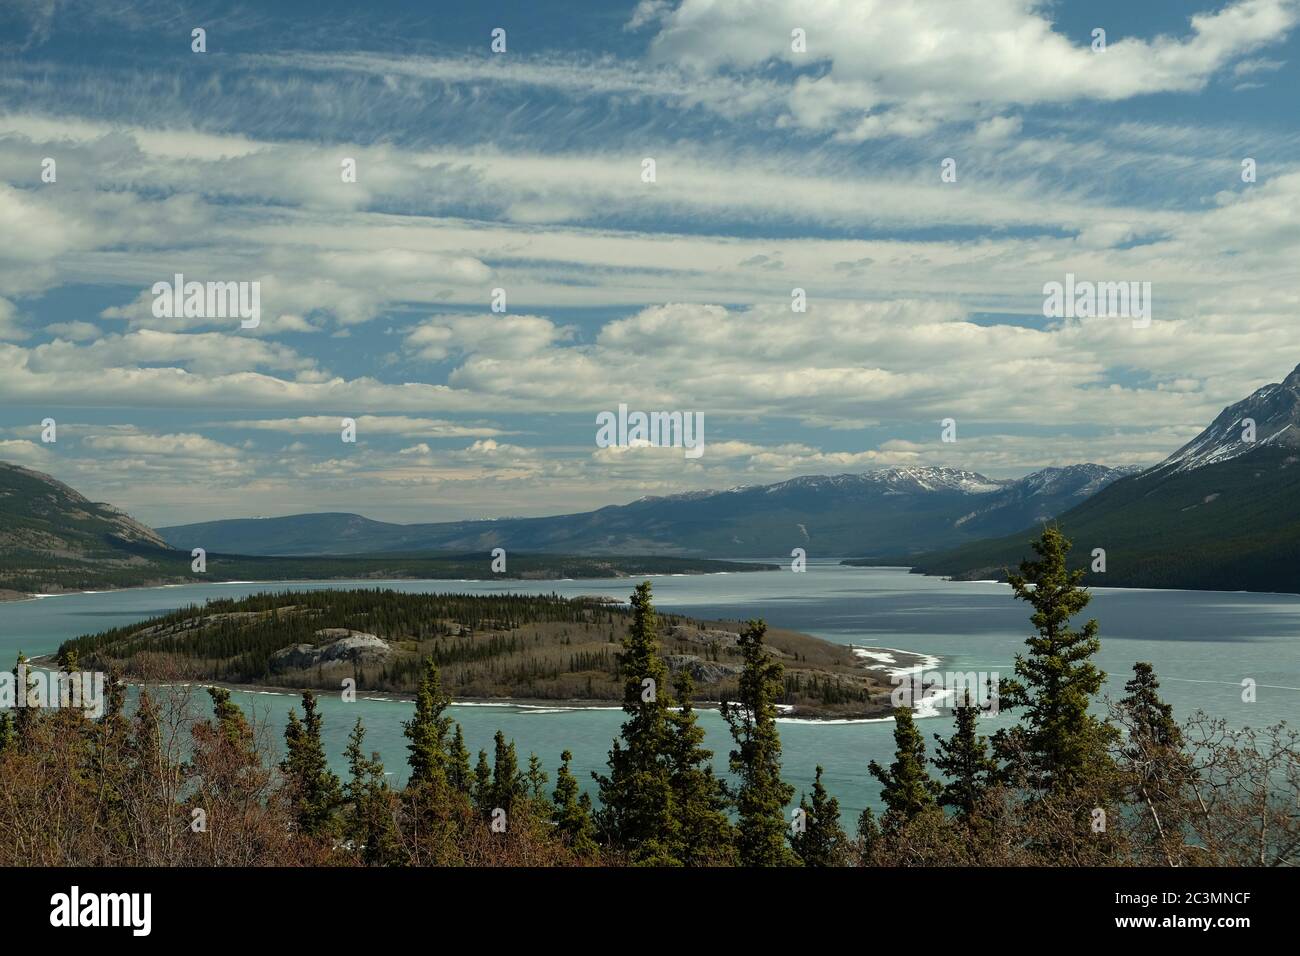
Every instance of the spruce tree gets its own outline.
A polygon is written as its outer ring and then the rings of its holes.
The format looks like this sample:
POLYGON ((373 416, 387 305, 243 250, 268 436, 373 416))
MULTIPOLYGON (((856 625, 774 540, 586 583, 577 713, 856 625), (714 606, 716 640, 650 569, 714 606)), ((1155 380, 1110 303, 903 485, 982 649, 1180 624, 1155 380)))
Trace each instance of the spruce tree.
POLYGON ((912 708, 902 706, 894 710, 895 725, 894 734, 896 752, 894 761, 887 770, 874 760, 869 763, 869 771, 882 785, 881 797, 887 808, 883 821, 887 830, 902 826, 923 812, 934 807, 942 788, 940 784, 931 778, 927 769, 924 738, 914 723, 912 708))
POLYGON ((702 746, 705 736, 692 705, 694 683, 690 672, 683 669, 676 675, 674 687, 680 707, 668 716, 670 735, 669 765, 678 843, 673 855, 685 866, 720 866, 732 864, 735 858, 734 831, 727 817, 728 798, 724 782, 713 773, 712 752, 702 746))
POLYGON ((219 687, 208 687, 207 691, 212 701, 217 728, 224 739, 233 746, 245 752, 252 748, 252 731, 241 708, 232 701, 229 689, 219 687))
POLYGON ((473 782, 473 777, 470 765, 470 755, 465 742, 462 727, 458 722, 455 726, 453 739, 448 755, 447 779, 449 784, 455 791, 467 796, 471 794, 473 782))
POLYGON ((1137 737, 1162 751, 1181 751, 1183 744, 1182 731, 1173 717, 1173 708, 1161 699, 1158 692, 1160 685, 1155 675, 1153 665, 1148 662, 1135 662, 1134 675, 1125 685, 1126 695, 1120 702, 1120 708, 1131 720, 1130 740, 1137 737))
POLYGON ((492 809, 501 808, 509 815, 513 808, 516 800, 526 795, 526 778, 519 770, 515 745, 513 741, 507 742, 502 731, 498 730, 494 736, 495 753, 492 774, 492 809))
POLYGON ((880 846, 882 836, 880 828, 873 811, 870 807, 865 807, 860 815, 857 827, 856 846, 857 866, 871 866, 876 864, 876 853, 880 846))
POLYGON ((1091 595, 1081 586, 1084 570, 1068 570, 1066 559, 1071 544, 1056 527, 1047 527, 1033 546, 1040 560, 1021 562, 1019 573, 1008 576, 1015 596, 1033 606, 1031 620, 1038 633, 1027 640, 1028 653, 1015 656, 1015 678, 1001 683, 1000 707, 1026 709, 1020 727, 999 732, 993 739, 996 754, 1005 758, 1016 781, 1053 795, 1105 778, 1114 767, 1106 750, 1115 737, 1114 730, 1089 712, 1089 706, 1106 678, 1091 660, 1100 648, 1096 620, 1090 620, 1080 629, 1071 629, 1070 620, 1088 605, 1091 595))
POLYGON ((347 821, 347 835, 364 863, 375 866, 395 865, 400 859, 400 847, 396 822, 395 796, 387 784, 383 764, 377 752, 366 756, 364 750, 365 728, 359 716, 350 735, 346 754, 349 766, 349 779, 345 787, 345 797, 352 806, 347 821))
POLYGON ((534 751, 529 758, 529 766, 525 776, 526 786, 529 797, 540 805, 545 804, 548 798, 545 789, 549 779, 541 764, 539 757, 534 751))
POLYGON ((977 732, 979 707, 972 703, 968 693, 964 702, 955 708, 955 730, 953 736, 947 740, 936 734, 936 753, 933 763, 947 778, 938 801, 941 806, 954 809, 960 819, 968 823, 974 818, 981 802, 996 779, 998 768, 997 761, 988 755, 988 740, 977 732))
POLYGON ((668 752, 669 746, 668 714, 671 701, 667 683, 667 669, 660 657, 656 615, 652 603, 651 586, 648 580, 637 587, 630 598, 633 618, 619 656, 619 671, 624 683, 623 710, 628 716, 621 729, 621 742, 616 738, 608 756, 609 776, 593 775, 598 783, 602 808, 598 818, 600 828, 608 840, 628 853, 633 862, 666 866, 679 862, 672 853, 677 843, 668 752))
POLYGON ((447 783, 447 736, 453 723, 452 719, 444 714, 451 701, 441 687, 440 672, 431 654, 426 659, 416 698, 416 709, 414 717, 404 724, 404 731, 409 743, 407 747, 410 772, 408 786, 414 788, 426 787, 436 794, 441 792, 447 783))
POLYGON ((14 740, 21 746, 27 739, 40 714, 39 708, 29 706, 30 701, 29 692, 34 682, 28 666, 28 660, 20 649, 17 655, 15 667, 13 672, 15 680, 15 711, 13 719, 14 728, 13 733, 14 740))
POLYGON ((846 865, 848 840, 840 824, 840 811, 838 800, 828 794, 822 783, 823 769, 819 764, 816 768, 811 802, 802 794, 799 805, 802 813, 804 827, 791 834, 792 849, 803 865, 811 867, 834 867, 846 865))
POLYGON ((324 835, 330 830, 335 809, 341 801, 340 780, 329 770, 321 735, 322 720, 314 693, 307 689, 302 696, 304 719, 300 722, 295 711, 291 710, 285 732, 286 755, 280 766, 287 777, 296 820, 301 832, 313 836, 324 835))
POLYGON ((572 754, 567 748, 561 755, 562 764, 557 771, 556 785, 552 798, 552 821, 571 849, 580 856, 588 856, 597 851, 590 811, 590 800, 585 793, 580 793, 578 783, 570 769, 572 754))
POLYGON ((490 814, 495 805, 494 799, 492 767, 489 763, 486 751, 480 748, 475 768, 472 795, 474 807, 484 814, 490 814))
POLYGON ((1189 790, 1195 783, 1196 771, 1190 758, 1183 750, 1183 734, 1173 717, 1172 707, 1160 698, 1158 681, 1150 662, 1137 662, 1134 666, 1134 677, 1125 684, 1126 695, 1116 709, 1128 734, 1120 750, 1122 778, 1129 797, 1139 808, 1140 815, 1134 829, 1142 845, 1168 866, 1180 865, 1186 853, 1183 834, 1191 802, 1189 790))
POLYGON ((737 643, 743 661, 736 702, 723 702, 723 715, 729 724, 738 748, 730 752, 730 770, 739 780, 735 801, 737 816, 737 848, 741 866, 781 866, 797 862, 786 844, 785 808, 793 796, 794 788, 781 780, 781 744, 776 724, 776 701, 783 691, 783 666, 769 654, 763 644, 767 626, 760 619, 746 624, 737 643))

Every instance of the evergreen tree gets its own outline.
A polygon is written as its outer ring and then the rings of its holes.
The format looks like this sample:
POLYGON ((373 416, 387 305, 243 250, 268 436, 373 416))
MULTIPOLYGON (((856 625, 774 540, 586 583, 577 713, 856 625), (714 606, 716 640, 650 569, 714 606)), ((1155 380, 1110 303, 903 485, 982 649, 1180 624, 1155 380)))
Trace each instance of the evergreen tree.
POLYGON ((479 749, 474 775, 472 794, 474 806, 483 814, 490 814, 495 805, 494 799, 492 766, 489 764, 486 750, 479 749))
POLYGON ((553 796, 552 822, 574 852, 581 856, 588 856, 596 852, 597 846, 594 839, 594 828, 591 818, 591 806, 589 797, 584 793, 579 793, 578 782, 569 769, 573 754, 567 748, 561 755, 562 764, 557 771, 556 785, 553 796))
POLYGON ((6 710, 0 713, 0 753, 12 747, 16 738, 15 722, 9 712, 6 710))
POLYGON ((447 780, 453 790, 468 796, 471 792, 474 778, 470 767, 470 755, 465 742, 462 727, 458 722, 455 726, 453 739, 448 756, 447 780))
POLYGON ((730 752, 730 770, 739 780, 735 803, 737 814, 737 847, 741 866, 781 866, 797 862, 786 844, 785 806, 792 800, 794 788, 781 780, 781 744, 776 724, 776 701, 783 691, 783 666, 769 654, 763 644, 767 626, 760 620, 749 622, 737 640, 743 663, 736 703, 724 702, 723 715, 729 724, 738 748, 730 752))
POLYGON ((857 852, 857 865, 862 866, 870 866, 875 865, 877 851, 880 845, 882 835, 874 813, 870 807, 865 807, 858 819, 856 846, 857 852))
POLYGON ((441 792, 447 783, 447 739, 453 720, 444 714, 451 701, 441 687, 440 672, 431 654, 426 660, 416 699, 415 716, 404 724, 404 733, 408 740, 408 762, 411 771, 407 786, 414 788, 426 787, 436 794, 441 792))
POLYGON ((366 757, 364 751, 365 728, 359 716, 351 734, 346 752, 349 766, 349 779, 345 788, 345 795, 352 808, 347 821, 347 834, 364 863, 376 866, 394 865, 401 858, 397 829, 395 797, 387 783, 383 765, 377 752, 366 757))
POLYGON ((1124 784, 1129 797, 1141 809, 1136 831, 1141 841, 1160 860, 1171 866, 1180 865, 1185 855, 1183 831, 1186 824, 1190 801, 1189 789, 1195 782, 1196 773, 1190 757, 1183 751, 1183 734, 1173 717, 1172 707, 1161 699, 1153 666, 1146 661, 1134 664, 1134 676, 1125 684, 1126 695, 1117 706, 1120 718, 1128 733, 1120 751, 1124 784))
POLYGON ((541 764, 540 760, 535 752, 530 753, 528 770, 525 775, 527 791, 530 798, 540 804, 545 804, 547 800, 546 787, 549 779, 541 764))
POLYGON ((219 687, 208 687, 207 691, 212 701, 217 728, 224 739, 239 750, 247 752, 252 747, 252 731, 241 708, 233 702, 228 689, 219 687))
POLYGON ((302 696, 304 719, 300 722, 295 711, 291 710, 285 732, 286 755, 280 766, 287 777, 297 823, 302 832, 316 837, 329 832, 335 808, 341 800, 340 782, 337 776, 329 770, 321 735, 322 720, 314 693, 307 689, 302 696))
POLYGON ((1126 695, 1120 702, 1120 709, 1131 718, 1130 741, 1134 736, 1149 742, 1151 746, 1162 751, 1181 751, 1183 746, 1183 734, 1173 717, 1173 707, 1162 700, 1158 693, 1160 685, 1155 675, 1153 665, 1148 662, 1135 662, 1134 675, 1125 685, 1126 695))
POLYGON ((699 725, 692 704, 694 685, 690 672, 682 668, 676 676, 674 688, 681 707, 668 715, 670 734, 669 766, 678 844, 673 853, 683 865, 723 866, 735 860, 734 831, 726 815, 728 799, 724 782, 713 773, 711 751, 703 747, 705 732, 699 725))
POLYGON ((19 650, 13 672, 15 680, 15 712, 13 716, 13 738, 20 745, 26 740, 40 713, 38 708, 30 706, 31 698, 29 693, 35 681, 28 666, 28 660, 21 650, 19 650))
POLYGON ((846 865, 848 840, 840 824, 840 811, 838 800, 828 794, 822 783, 823 767, 817 765, 811 803, 801 793, 800 804, 804 824, 802 830, 796 830, 791 836, 792 849, 803 865, 813 867, 833 867, 846 865))
POLYGON ((927 768, 924 739, 914 722, 912 709, 904 706, 894 709, 895 726, 894 733, 896 753, 894 761, 887 770, 874 760, 869 763, 869 771, 882 785, 882 799, 886 806, 884 821, 887 829, 900 827, 924 811, 933 808, 942 786, 931 778, 927 768))
POLYGON ((941 806, 953 808, 962 820, 969 823, 974 817, 980 804, 997 776, 997 762, 988 755, 988 740, 977 733, 979 707, 972 703, 968 693, 963 703, 955 707, 955 730, 953 736, 946 740, 935 734, 936 745, 935 766, 948 777, 938 801, 941 806))
POLYGON ((1015 596, 1033 606, 1031 620, 1038 633, 1026 641, 1030 653, 1016 655, 1015 678, 1002 683, 1000 706, 1027 709, 1019 727, 1002 731, 993 737, 995 752, 1005 758, 1016 780, 1055 795, 1104 777, 1114 768, 1106 749, 1115 737, 1113 729, 1089 713, 1089 706, 1106 678, 1090 659, 1100 650, 1096 620, 1090 620, 1080 629, 1071 629, 1069 620, 1084 609, 1092 596, 1080 585, 1085 571, 1067 569, 1066 558, 1071 544, 1056 527, 1047 527, 1033 546, 1040 560, 1021 562, 1019 573, 1008 576, 1015 596))
POLYGON ((507 742, 502 731, 498 730, 494 736, 495 753, 492 774, 492 809, 501 808, 510 814, 516 800, 526 795, 526 778, 519 770, 515 745, 513 741, 507 742))
POLYGON ((615 740, 608 756, 609 776, 592 775, 598 782, 602 809, 598 817, 601 830, 611 842, 627 851, 633 862, 667 866, 678 862, 671 851, 677 843, 669 764, 666 756, 669 748, 668 714, 671 701, 667 686, 667 669, 660 657, 656 617, 652 602, 650 582, 644 582, 635 589, 630 601, 634 617, 624 639, 618 667, 624 683, 623 711, 629 716, 621 728, 621 740, 615 740))

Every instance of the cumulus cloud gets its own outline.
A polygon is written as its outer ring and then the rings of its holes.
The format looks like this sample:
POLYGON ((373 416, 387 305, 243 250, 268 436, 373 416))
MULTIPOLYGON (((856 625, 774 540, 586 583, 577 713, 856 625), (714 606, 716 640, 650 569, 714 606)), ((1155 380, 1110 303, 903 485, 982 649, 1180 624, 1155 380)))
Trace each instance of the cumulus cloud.
POLYGON ((1241 57, 1285 38, 1300 16, 1294 0, 1238 0, 1219 9, 1193 14, 1181 35, 1162 35, 1147 39, 1113 36, 1103 52, 1094 52, 1089 37, 1069 37, 1055 30, 1048 4, 1006 0, 966 4, 929 0, 902 4, 879 0, 835 0, 810 6, 790 0, 758 0, 743 4, 720 4, 705 0, 685 0, 673 10, 642 4, 634 14, 634 23, 657 19, 660 27, 650 47, 653 58, 709 74, 759 69, 777 60, 797 69, 822 68, 817 75, 799 75, 786 99, 790 117, 799 125, 816 130, 834 129, 853 139, 920 135, 973 109, 987 113, 1007 106, 1092 100, 1115 101, 1155 92, 1194 92, 1241 57), (789 40, 792 27, 807 32, 807 52, 796 51, 789 40))

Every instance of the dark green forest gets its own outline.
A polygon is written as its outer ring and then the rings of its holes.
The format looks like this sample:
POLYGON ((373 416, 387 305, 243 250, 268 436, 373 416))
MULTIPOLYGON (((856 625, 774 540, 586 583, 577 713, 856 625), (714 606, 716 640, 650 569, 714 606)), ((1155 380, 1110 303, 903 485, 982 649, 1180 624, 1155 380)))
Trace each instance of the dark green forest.
MULTIPOLYGON (((1170 476, 1135 475, 1118 481, 1051 522, 1077 544, 1069 566, 1085 571, 1085 583, 1097 586, 1300 592, 1300 499, 1295 490, 1296 470, 1300 465, 1287 449, 1262 448, 1247 455, 1170 476), (1092 551, 1097 548, 1106 550, 1106 572, 1092 572, 1092 551)), ((861 566, 911 564, 916 572, 966 579, 1004 578, 1028 553, 1027 542, 1037 529, 941 551, 882 559, 851 559, 842 563, 861 566)))

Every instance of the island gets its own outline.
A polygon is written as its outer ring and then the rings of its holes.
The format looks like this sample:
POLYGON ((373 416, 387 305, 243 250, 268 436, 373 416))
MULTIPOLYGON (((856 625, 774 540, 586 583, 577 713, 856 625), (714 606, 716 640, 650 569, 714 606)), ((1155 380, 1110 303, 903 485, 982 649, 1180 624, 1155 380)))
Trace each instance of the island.
MULTIPOLYGON (((514 594, 406 593, 378 588, 261 593, 240 599, 222 599, 67 641, 59 649, 60 660, 75 652, 79 667, 116 671, 131 680, 189 680, 270 689, 314 689, 338 692, 350 678, 359 694, 407 697, 416 691, 425 659, 431 656, 440 668, 444 688, 456 699, 581 706, 621 703, 624 685, 617 671, 618 655, 632 619, 628 606, 600 597, 514 594)), ((924 662, 923 656, 883 649, 877 655, 792 630, 768 629, 766 644, 784 666, 783 710, 789 718, 878 718, 889 714, 893 669, 924 662)), ((707 707, 736 697, 741 664, 737 640, 743 624, 735 621, 704 621, 662 612, 657 616, 661 654, 671 673, 687 670, 695 682, 694 700, 707 707)))

